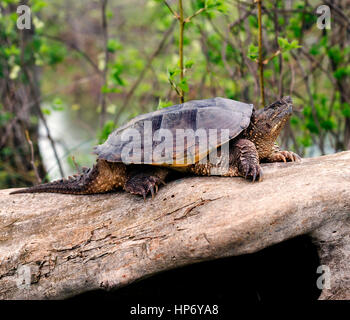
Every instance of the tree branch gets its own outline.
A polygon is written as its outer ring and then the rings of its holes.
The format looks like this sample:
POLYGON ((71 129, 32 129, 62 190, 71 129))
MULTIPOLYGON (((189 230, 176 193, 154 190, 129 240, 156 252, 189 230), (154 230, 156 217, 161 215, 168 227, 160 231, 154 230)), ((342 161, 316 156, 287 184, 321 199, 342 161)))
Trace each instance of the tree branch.
POLYGON ((321 263, 331 267, 332 286, 323 293, 322 298, 350 298, 350 284, 345 280, 350 271, 349 256, 340 250, 349 244, 349 230, 350 186, 350 151, 311 159, 303 159, 302 163, 264 164, 265 180, 259 183, 252 183, 241 178, 201 177, 187 178, 175 181, 160 189, 154 201, 148 198, 145 204, 142 198, 122 192, 102 195, 86 196, 51 194, 39 194, 9 195, 10 190, 0 190, 0 299, 28 299, 65 298, 88 290, 117 288, 160 271, 206 260, 255 252, 271 245, 302 234, 311 234, 319 249, 321 263))

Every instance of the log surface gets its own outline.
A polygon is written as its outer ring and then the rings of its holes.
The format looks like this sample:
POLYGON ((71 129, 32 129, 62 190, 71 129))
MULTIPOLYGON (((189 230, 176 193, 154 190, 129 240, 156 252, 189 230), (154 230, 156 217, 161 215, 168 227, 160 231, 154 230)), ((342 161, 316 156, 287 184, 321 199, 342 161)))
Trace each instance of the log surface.
POLYGON ((203 177, 191 177, 174 181, 161 188, 155 199, 144 199, 122 192, 110 194, 86 196, 51 194, 32 194, 8 195, 12 190, 0 190, 0 299, 61 299, 90 290, 102 288, 107 289, 120 287, 139 279, 167 269, 211 259, 255 252, 271 245, 302 234, 310 234, 319 248, 321 261, 331 267, 333 280, 331 289, 324 289, 321 299, 350 298, 349 270, 349 247, 350 179, 350 151, 332 155, 309 159, 303 159, 301 163, 276 163, 263 165, 264 182, 252 183, 241 178, 203 177), (329 243, 340 243, 335 248, 329 243))

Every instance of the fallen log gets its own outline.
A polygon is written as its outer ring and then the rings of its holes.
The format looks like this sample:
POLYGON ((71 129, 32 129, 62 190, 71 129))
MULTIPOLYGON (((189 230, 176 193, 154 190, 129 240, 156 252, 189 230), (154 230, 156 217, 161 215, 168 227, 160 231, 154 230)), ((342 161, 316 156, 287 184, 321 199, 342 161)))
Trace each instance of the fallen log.
POLYGON ((190 177, 174 181, 161 188, 155 199, 144 199, 122 192, 101 195, 83 196, 52 194, 32 194, 8 195, 12 190, 0 190, 0 299, 61 299, 94 289, 106 289, 122 287, 134 281, 161 271, 206 260, 255 252, 266 247, 303 234, 309 234, 318 248, 321 264, 329 268, 330 284, 323 289, 320 299, 350 299, 350 215, 350 151, 316 158, 303 159, 301 163, 276 163, 263 165, 264 181, 255 184, 240 178, 206 177, 190 177))

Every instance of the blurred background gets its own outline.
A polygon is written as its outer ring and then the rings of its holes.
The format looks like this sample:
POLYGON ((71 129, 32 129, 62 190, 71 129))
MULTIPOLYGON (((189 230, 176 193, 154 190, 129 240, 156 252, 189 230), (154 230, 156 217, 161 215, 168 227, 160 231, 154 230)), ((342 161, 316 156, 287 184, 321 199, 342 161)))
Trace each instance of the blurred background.
POLYGON ((29 186, 42 181, 55 179, 76 172, 78 165, 91 166, 95 160, 92 150, 93 146, 103 142, 110 132, 134 116, 188 100, 209 98, 219 96, 254 104, 258 109, 285 95, 290 95, 294 102, 294 115, 278 141, 283 147, 309 157, 350 149, 350 0, 319 1, 279 0, 247 1, 229 0, 99 0, 31 0, 26 1, 0 0, 0 188, 29 186), (21 3, 31 8, 30 29, 19 30, 17 24, 21 14, 16 11, 21 3), (325 18, 316 10, 323 4, 330 9, 330 29, 325 18), (261 8, 261 24, 259 24, 259 4, 261 8))

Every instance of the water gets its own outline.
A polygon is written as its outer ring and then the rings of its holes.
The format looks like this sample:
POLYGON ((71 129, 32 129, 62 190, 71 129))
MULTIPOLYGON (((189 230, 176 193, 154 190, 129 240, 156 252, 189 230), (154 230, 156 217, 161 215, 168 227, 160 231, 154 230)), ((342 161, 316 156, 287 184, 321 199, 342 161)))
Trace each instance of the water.
MULTIPOLYGON (((71 175, 76 172, 76 169, 71 165, 72 161, 68 162, 72 155, 80 165, 91 167, 96 157, 92 154, 93 146, 97 143, 92 135, 76 123, 68 111, 53 111, 46 119, 52 137, 56 144, 57 151, 65 176, 71 175)), ((44 126, 42 122, 39 125, 39 146, 43 161, 50 180, 61 178, 61 176, 58 165, 44 126)))

